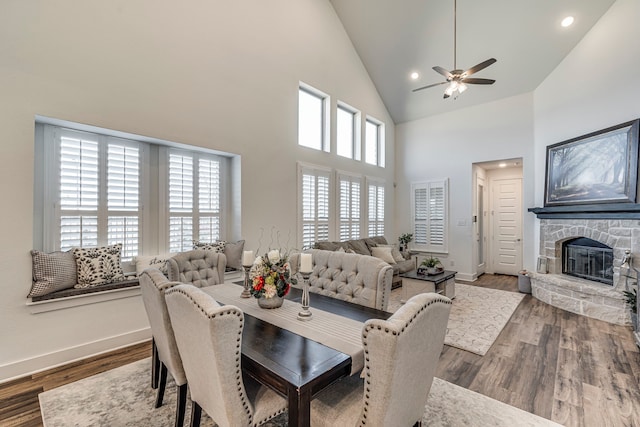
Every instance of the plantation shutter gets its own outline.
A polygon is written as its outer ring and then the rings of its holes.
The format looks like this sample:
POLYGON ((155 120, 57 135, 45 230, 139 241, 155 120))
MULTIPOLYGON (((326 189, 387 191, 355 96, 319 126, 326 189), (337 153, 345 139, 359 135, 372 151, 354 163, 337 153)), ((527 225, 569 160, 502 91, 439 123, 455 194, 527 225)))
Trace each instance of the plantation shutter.
POLYGON ((360 195, 361 181, 360 177, 341 174, 338 176, 339 196, 339 239, 343 241, 360 238, 361 220, 361 199, 360 195))
POLYGON ((370 237, 375 236, 380 236, 384 235, 384 183, 370 182, 368 184, 368 234, 370 237))
POLYGON ((110 142, 107 146, 107 205, 108 209, 107 232, 108 245, 122 243, 122 260, 128 260, 139 254, 140 240, 139 230, 140 226, 140 148, 136 145, 124 142, 110 142))
POLYGON ((412 202, 413 222, 415 249, 436 252, 446 252, 448 240, 447 232, 448 227, 447 196, 447 180, 440 180, 422 183, 417 183, 412 185, 412 202))
POLYGON ((60 250, 65 251, 74 247, 93 246, 98 246, 98 211, 99 189, 99 146, 98 139, 85 134, 65 132, 60 138, 59 157, 59 191, 60 227, 60 250))
POLYGON ((329 198, 330 172, 324 170, 307 167, 302 167, 301 172, 300 190, 301 196, 301 244, 303 249, 312 247, 315 242, 320 241, 325 241, 329 239, 329 217, 330 207, 329 198))
POLYGON ((216 241, 220 239, 220 199, 221 195, 220 186, 221 165, 219 160, 204 158, 200 158, 198 162, 198 185, 199 225, 198 236, 201 241, 212 242, 216 241))
POLYGON ((169 175, 168 179, 169 189, 168 193, 169 203, 169 251, 173 253, 186 251, 193 249, 193 214, 194 198, 193 187, 194 181, 193 156, 185 154, 169 152, 169 175))

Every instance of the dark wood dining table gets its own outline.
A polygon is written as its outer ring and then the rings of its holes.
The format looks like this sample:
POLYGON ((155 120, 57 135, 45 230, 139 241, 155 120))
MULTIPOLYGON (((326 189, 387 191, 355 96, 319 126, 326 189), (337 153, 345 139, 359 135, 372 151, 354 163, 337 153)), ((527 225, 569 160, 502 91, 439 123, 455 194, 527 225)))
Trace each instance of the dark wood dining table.
MULTIPOLYGON (((308 427, 310 423, 310 402, 316 394, 337 380, 351 373, 351 357, 346 354, 245 313, 242 349, 242 368, 247 374, 286 397, 288 401, 288 423, 290 427, 300 426, 308 427)), ((392 314, 378 310, 317 294, 311 294, 310 299, 311 310, 318 309, 363 322, 372 318, 387 319, 392 314)), ((301 290, 292 288, 286 298, 293 301, 301 302, 301 290)), ((299 321, 294 318, 292 322, 299 321)))

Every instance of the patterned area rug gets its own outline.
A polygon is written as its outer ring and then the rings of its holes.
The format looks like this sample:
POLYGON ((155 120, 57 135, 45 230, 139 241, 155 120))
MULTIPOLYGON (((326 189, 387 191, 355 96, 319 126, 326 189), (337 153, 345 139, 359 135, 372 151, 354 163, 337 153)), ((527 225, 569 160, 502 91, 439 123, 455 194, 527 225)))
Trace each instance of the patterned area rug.
MULTIPOLYGON (((150 386, 150 358, 41 393, 39 397, 44 427, 91 426, 119 427, 123 426, 140 427, 169 427, 174 425, 175 409, 175 384, 169 379, 162 408, 154 409, 155 393, 150 386)), ((423 420, 423 425, 439 427, 459 427, 492 426, 503 427, 522 426, 541 427, 558 425, 548 420, 439 379, 435 378, 430 393, 423 420)), ((286 427, 286 412, 265 425, 269 427, 286 427)), ((203 412, 201 427, 214 427, 213 421, 203 412)), ((190 403, 187 405, 187 424, 190 411, 190 403)))
MULTIPOLYGON (((454 298, 445 339, 445 344, 481 355, 485 355, 508 321, 525 295, 523 294, 456 283, 456 297, 454 298)), ((394 313, 401 305, 400 301, 403 288, 396 288, 391 293, 391 300, 387 310, 394 313)))

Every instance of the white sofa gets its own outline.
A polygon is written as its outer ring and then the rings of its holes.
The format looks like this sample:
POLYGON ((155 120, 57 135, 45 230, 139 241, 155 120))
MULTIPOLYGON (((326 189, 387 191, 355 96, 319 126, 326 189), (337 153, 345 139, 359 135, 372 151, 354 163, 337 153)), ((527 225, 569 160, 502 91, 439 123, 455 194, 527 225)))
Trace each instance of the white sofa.
MULTIPOLYGON (((393 272, 393 268, 385 262, 372 256, 325 250, 313 249, 304 252, 313 254, 313 271, 310 276, 310 291, 316 293, 351 302, 365 306, 382 310, 386 310, 389 302, 393 272)), ((299 268, 299 254, 292 254, 290 261, 292 273, 297 273, 299 268)))

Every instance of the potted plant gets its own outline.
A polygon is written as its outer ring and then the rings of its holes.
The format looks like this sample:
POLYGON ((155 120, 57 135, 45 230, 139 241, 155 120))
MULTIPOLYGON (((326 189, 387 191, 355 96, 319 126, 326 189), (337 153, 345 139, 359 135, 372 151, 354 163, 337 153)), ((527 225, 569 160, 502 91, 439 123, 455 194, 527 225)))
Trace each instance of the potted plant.
POLYGON ((441 264, 439 259, 435 257, 431 257, 424 259, 420 265, 425 267, 427 271, 427 274, 432 275, 438 274, 442 272, 443 270, 442 264, 441 264))
POLYGON ((399 249, 402 253, 403 252, 408 249, 408 243, 410 243, 413 239, 413 234, 411 233, 403 233, 399 238, 400 245, 399 249))
POLYGON ((627 303, 631 310, 631 318, 633 327, 636 332, 639 328, 638 322, 637 303, 637 289, 633 289, 633 291, 626 291, 628 290, 623 291, 624 296, 627 303))

